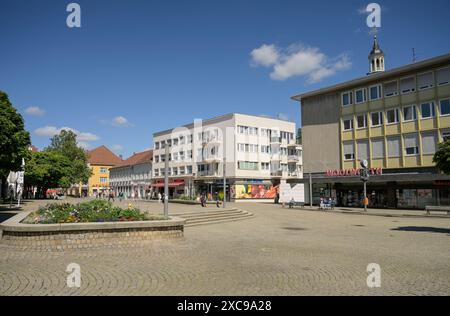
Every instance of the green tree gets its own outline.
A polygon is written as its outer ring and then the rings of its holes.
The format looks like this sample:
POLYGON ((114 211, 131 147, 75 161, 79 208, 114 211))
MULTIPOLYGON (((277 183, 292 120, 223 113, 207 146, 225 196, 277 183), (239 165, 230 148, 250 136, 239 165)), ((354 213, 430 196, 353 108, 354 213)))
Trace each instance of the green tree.
POLYGON ((18 113, 9 100, 8 95, 4 92, 0 90, 0 176, 2 180, 2 196, 5 197, 5 189, 6 177, 10 171, 16 171, 20 169, 22 158, 26 158, 29 153, 28 148, 30 144, 30 134, 25 130, 23 117, 18 113))
POLYGON ((40 195, 44 195, 47 189, 51 188, 66 187, 70 186, 70 181, 67 175, 71 173, 71 161, 62 154, 55 151, 44 151, 40 152, 31 152, 30 157, 26 165, 25 180, 26 185, 31 186, 36 186, 40 195))
POLYGON ((448 175, 450 175, 450 140, 447 141, 439 144, 438 146, 438 150, 435 154, 433 158, 433 162, 436 163, 436 167, 441 171, 448 175))
POLYGON ((87 182, 91 174, 91 170, 88 166, 88 157, 85 150, 77 145, 77 135, 73 132, 69 130, 62 130, 59 134, 52 137, 50 145, 44 150, 55 152, 60 154, 67 158, 71 163, 70 169, 64 176, 64 181, 61 182, 61 187, 67 188, 74 184, 82 182, 83 183, 87 182))

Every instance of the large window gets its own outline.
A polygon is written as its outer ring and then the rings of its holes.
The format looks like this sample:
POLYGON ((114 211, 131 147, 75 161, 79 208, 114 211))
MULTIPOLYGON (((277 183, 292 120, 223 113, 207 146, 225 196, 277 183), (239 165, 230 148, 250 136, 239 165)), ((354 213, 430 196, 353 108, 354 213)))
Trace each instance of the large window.
POLYGON ((410 93, 415 91, 416 88, 414 87, 416 86, 414 77, 407 77, 409 78, 404 78, 400 80, 400 90, 402 94, 410 93))
POLYGON ((385 155, 384 154, 385 149, 384 146, 384 139, 373 139, 372 142, 372 157, 373 159, 377 159, 384 158, 385 155))
POLYGON ((357 144, 358 156, 358 160, 362 161, 364 160, 368 160, 369 156, 369 142, 367 141, 358 141, 357 144))
POLYGON ((450 83, 450 67, 446 67, 448 68, 445 68, 437 70, 436 74, 437 78, 437 84, 438 86, 448 84, 450 83))
POLYGON ((385 97, 389 97, 398 95, 398 86, 397 81, 391 81, 393 82, 386 83, 384 86, 385 97))
POLYGON ((419 90, 422 90, 430 88, 434 86, 434 83, 433 72, 426 72, 428 73, 419 74, 418 77, 417 77, 419 90))
POLYGON ((437 136, 435 132, 430 132, 426 133, 423 133, 422 136, 422 153, 425 154, 433 154, 436 152, 437 146, 437 136))
POLYGON ((256 162, 242 161, 238 161, 238 169, 243 170, 258 170, 258 163, 256 162))
POLYGON ((405 148, 405 155, 418 155, 419 153, 418 139, 418 135, 416 134, 408 134, 404 136, 405 148))
POLYGON ((344 148, 344 159, 347 160, 354 160, 355 158, 354 149, 354 142, 344 142, 343 146, 344 148))
POLYGON ((435 111, 434 102, 429 102, 421 104, 421 116, 423 119, 435 117, 435 111))
POLYGON ((342 93, 342 104, 343 106, 347 106, 353 104, 353 94, 350 90, 349 92, 342 93))
POLYGON ((353 129, 353 117, 348 117, 343 119, 343 126, 345 131, 348 131, 353 129))
POLYGON ((400 157, 401 153, 400 147, 401 148, 400 138, 398 137, 392 137, 387 139, 388 155, 389 159, 390 158, 400 157))
POLYGON ((388 124, 394 124, 399 122, 399 110, 397 109, 394 109, 386 111, 386 119, 388 124))
POLYGON ((157 151, 160 147, 160 143, 159 142, 155 142, 155 148, 157 151))
POLYGON ((261 162, 261 170, 270 170, 270 163, 266 162, 261 162))
POLYGON ((375 112, 371 113, 371 125, 372 127, 381 126, 383 123, 383 116, 382 112, 375 112))
POLYGON ((107 183, 107 178, 105 177, 100 177, 100 183, 105 184, 103 183, 107 183))
POLYGON ((355 98, 356 104, 362 103, 366 102, 367 99, 366 94, 366 89, 360 89, 355 91, 355 98))
POLYGON ((380 99, 382 94, 381 91, 381 85, 378 85, 370 87, 369 91, 370 93, 370 100, 376 100, 380 99))
POLYGON ((440 113, 442 116, 446 115, 450 115, 450 99, 440 100, 440 113))
POLYGON ((416 109, 415 105, 411 105, 403 108, 403 121, 407 122, 408 121, 412 121, 417 119, 416 110, 416 109))
POLYGON ((357 118, 357 128, 366 128, 367 126, 367 114, 361 114, 363 115, 358 115, 357 118))

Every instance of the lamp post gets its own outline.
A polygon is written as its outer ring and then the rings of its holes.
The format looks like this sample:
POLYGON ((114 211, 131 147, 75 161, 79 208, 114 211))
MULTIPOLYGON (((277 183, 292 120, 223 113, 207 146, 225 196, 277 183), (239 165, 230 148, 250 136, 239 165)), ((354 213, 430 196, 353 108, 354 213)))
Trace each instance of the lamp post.
POLYGON ((360 162, 361 166, 362 167, 360 177, 361 175, 361 180, 363 181, 364 191, 364 200, 363 198, 364 211, 367 212, 368 199, 367 196, 367 183, 369 179, 368 165, 368 161, 366 160, 364 160, 360 162))

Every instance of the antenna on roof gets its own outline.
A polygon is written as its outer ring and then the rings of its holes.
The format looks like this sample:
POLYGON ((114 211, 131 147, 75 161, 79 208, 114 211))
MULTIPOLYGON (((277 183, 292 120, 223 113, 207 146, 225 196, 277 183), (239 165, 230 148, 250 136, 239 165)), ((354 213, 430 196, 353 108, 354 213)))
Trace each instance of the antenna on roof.
POLYGON ((412 62, 415 63, 416 61, 416 55, 415 48, 412 48, 412 62))

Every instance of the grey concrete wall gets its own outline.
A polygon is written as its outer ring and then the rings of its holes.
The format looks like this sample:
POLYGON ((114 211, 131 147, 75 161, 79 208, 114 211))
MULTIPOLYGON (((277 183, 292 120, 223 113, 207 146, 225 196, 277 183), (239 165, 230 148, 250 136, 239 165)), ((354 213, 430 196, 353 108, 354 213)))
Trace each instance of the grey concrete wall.
POLYGON ((303 162, 304 166, 304 174, 311 172, 324 172, 330 169, 340 169, 340 128, 339 124, 340 118, 340 94, 335 93, 322 96, 314 97, 303 99, 301 103, 302 123, 303 162))

